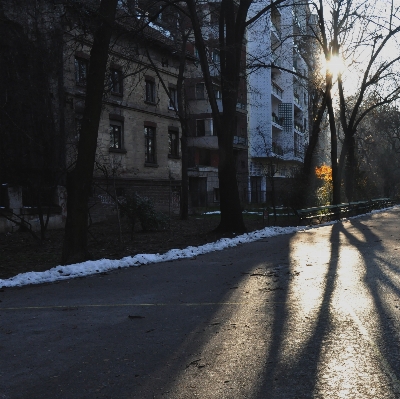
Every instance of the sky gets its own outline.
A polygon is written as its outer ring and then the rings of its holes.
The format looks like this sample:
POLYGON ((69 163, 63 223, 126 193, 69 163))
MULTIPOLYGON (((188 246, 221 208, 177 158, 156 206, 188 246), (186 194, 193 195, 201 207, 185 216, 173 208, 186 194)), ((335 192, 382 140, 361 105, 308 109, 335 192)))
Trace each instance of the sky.
MULTIPOLYGON (((130 256, 117 260, 103 259, 75 264, 55 267, 43 272, 30 272, 22 273, 8 279, 0 279, 0 288, 5 287, 15 287, 35 284, 48 283, 80 277, 97 274, 121 268, 133 267, 179 259, 189 258, 193 258, 200 255, 229 248, 263 239, 269 237, 297 232, 303 232, 309 230, 336 223, 341 223, 345 219, 326 223, 315 226, 279 227, 267 227, 263 229, 231 238, 223 238, 216 242, 196 247, 190 246, 184 249, 173 249, 163 254, 138 254, 134 256, 130 256)), ((371 212, 374 213, 383 212, 390 208, 371 212)), ((358 218, 365 215, 360 215, 348 219, 358 218)))

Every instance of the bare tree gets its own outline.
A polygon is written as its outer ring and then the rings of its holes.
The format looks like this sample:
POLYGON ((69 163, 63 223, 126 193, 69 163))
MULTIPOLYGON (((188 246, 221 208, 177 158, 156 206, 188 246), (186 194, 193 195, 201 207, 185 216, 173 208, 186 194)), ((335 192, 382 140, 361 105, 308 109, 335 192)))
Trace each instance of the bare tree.
POLYGON ((230 0, 222 0, 218 5, 218 45, 220 56, 220 74, 223 110, 220 114, 212 85, 212 80, 210 74, 210 63, 207 54, 207 33, 202 29, 195 0, 187 0, 186 4, 193 28, 194 36, 206 88, 212 111, 214 127, 218 135, 219 159, 218 171, 220 192, 220 200, 221 220, 217 229, 222 231, 245 232, 245 226, 243 220, 236 175, 235 160, 233 150, 233 136, 237 129, 236 112, 236 106, 238 99, 238 91, 241 78, 241 72, 245 66, 243 43, 247 27, 264 15, 271 7, 281 4, 290 2, 283 0, 277 0, 267 4, 253 16, 249 18, 249 10, 254 1, 250 0, 241 0, 237 2, 230 0))
POLYGON ((93 35, 93 44, 90 54, 90 62, 88 71, 84 112, 82 122, 82 132, 79 138, 77 159, 75 167, 68 173, 67 180, 68 201, 67 206, 67 215, 62 260, 64 264, 82 261, 89 258, 87 250, 87 229, 88 203, 92 184, 99 124, 106 73, 107 62, 118 0, 101 0, 96 19, 97 27, 93 35))
POLYGON ((396 106, 382 106, 371 111, 362 122, 359 127, 356 142, 356 147, 358 156, 356 172, 355 187, 356 195, 362 190, 366 191, 368 196, 377 196, 394 197, 399 195, 400 159, 400 113, 396 106))
POLYGON ((365 117, 376 108, 382 105, 391 103, 398 99, 400 94, 399 84, 400 76, 398 69, 400 62, 400 58, 397 51, 390 51, 388 56, 387 50, 394 47, 396 39, 400 31, 400 25, 395 17, 396 11, 393 6, 386 11, 382 5, 371 1, 339 0, 326 3, 320 0, 312 3, 314 10, 318 16, 318 31, 314 32, 322 51, 327 64, 324 90, 329 118, 331 137, 331 157, 333 180, 333 203, 339 203, 342 174, 345 171, 346 183, 346 195, 348 200, 352 200, 354 196, 354 175, 356 164, 356 150, 355 145, 358 127, 365 117), (340 60, 346 65, 337 71, 337 83, 339 99, 337 103, 340 122, 344 135, 343 145, 339 157, 338 148, 338 127, 335 117, 335 101, 333 89, 336 77, 334 71, 333 64, 340 60), (376 101, 365 106, 366 100, 371 94, 375 95, 376 101), (351 96, 352 101, 348 101, 351 96))

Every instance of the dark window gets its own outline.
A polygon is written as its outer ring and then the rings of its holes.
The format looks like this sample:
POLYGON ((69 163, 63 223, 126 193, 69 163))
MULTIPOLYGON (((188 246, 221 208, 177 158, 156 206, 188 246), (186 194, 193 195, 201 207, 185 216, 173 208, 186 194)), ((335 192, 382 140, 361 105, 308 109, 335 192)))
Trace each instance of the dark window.
POLYGON ((250 177, 251 189, 251 202, 254 203, 258 203, 262 202, 261 180, 261 176, 252 176, 250 177))
POLYGON ((169 108, 173 109, 177 108, 177 90, 174 88, 169 88, 170 99, 169 100, 169 108))
POLYGON ((77 84, 85 85, 87 80, 88 64, 88 60, 87 60, 83 58, 75 58, 75 80, 77 84))
POLYGON ((196 86, 196 99, 205 99, 205 87, 204 83, 197 83, 196 86))
POLYGON ((122 125, 121 123, 112 121, 111 123, 110 121, 110 149, 122 149, 122 125))
POLYGON ((220 202, 220 197, 219 188, 214 188, 213 192, 213 196, 214 202, 220 202))
POLYGON ((114 93, 118 94, 122 94, 123 93, 122 78, 122 71, 114 69, 111 69, 110 73, 111 87, 111 91, 114 93))
POLYGON ((150 80, 146 80, 145 83, 146 87, 145 100, 148 102, 155 103, 155 82, 150 80))
POLYGON ((191 197, 191 201, 193 206, 206 206, 207 202, 207 178, 205 177, 189 177, 189 189, 191 197))
POLYGON ((178 131, 169 130, 168 134, 169 136, 169 155, 176 157, 179 155, 179 135, 178 131))
POLYGON ((196 136, 205 136, 205 120, 203 119, 198 119, 200 120, 196 120, 196 136))
POLYGON ((211 119, 200 119, 196 120, 196 135, 199 136, 212 136, 213 134, 213 120, 211 119))
POLYGON ((215 64, 219 65, 220 61, 220 51, 216 49, 214 49, 212 53, 212 59, 215 64))
POLYGON ((152 127, 145 126, 144 130, 145 134, 145 162, 148 163, 156 163, 155 148, 155 129, 156 128, 152 127))
POLYGON ((211 151, 207 149, 199 149, 199 165, 204 166, 211 166, 211 151))
POLYGON ((215 85, 213 85, 213 88, 215 96, 216 99, 220 99, 222 98, 222 94, 221 89, 219 86, 215 85))

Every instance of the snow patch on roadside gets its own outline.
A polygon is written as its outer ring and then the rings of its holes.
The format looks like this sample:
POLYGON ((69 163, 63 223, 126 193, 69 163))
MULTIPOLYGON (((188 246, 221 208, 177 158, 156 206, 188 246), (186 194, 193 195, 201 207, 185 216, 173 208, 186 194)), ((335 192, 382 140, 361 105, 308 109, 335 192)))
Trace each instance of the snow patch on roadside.
MULTIPOLYGON (((260 240, 264 238, 303 231, 333 224, 342 221, 332 221, 315 226, 279 227, 267 227, 263 229, 231 238, 223 238, 215 242, 196 247, 191 246, 184 249, 173 249, 163 254, 141 254, 125 257, 119 260, 102 259, 63 266, 57 266, 49 270, 41 272, 32 272, 22 273, 8 279, 0 279, 0 287, 12 287, 52 282, 101 273, 116 269, 169 261, 178 259, 191 258, 214 251, 219 251, 231 247, 260 240)), ((398 207, 397 206, 374 211, 371 213, 379 213, 398 207)), ((358 217, 365 216, 360 214, 358 217)))

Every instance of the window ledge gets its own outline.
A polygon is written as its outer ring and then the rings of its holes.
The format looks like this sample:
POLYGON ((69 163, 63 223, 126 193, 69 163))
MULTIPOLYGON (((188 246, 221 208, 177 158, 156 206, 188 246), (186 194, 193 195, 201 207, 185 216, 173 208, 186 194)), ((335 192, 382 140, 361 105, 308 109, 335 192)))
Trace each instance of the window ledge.
POLYGON ((178 155, 168 154, 168 158, 173 159, 180 159, 182 158, 178 155))
POLYGON ((123 153, 124 154, 128 152, 126 150, 122 148, 122 149, 113 148, 109 148, 109 152, 119 153, 123 153))
POLYGON ((152 102, 150 101, 144 100, 144 103, 150 105, 157 105, 157 103, 156 102, 152 102))
POLYGON ((145 162, 144 166, 146 167, 150 167, 157 168, 160 166, 156 163, 151 163, 145 162))
POLYGON ((121 97, 122 99, 123 95, 124 94, 120 93, 111 91, 111 94, 112 96, 121 97))

